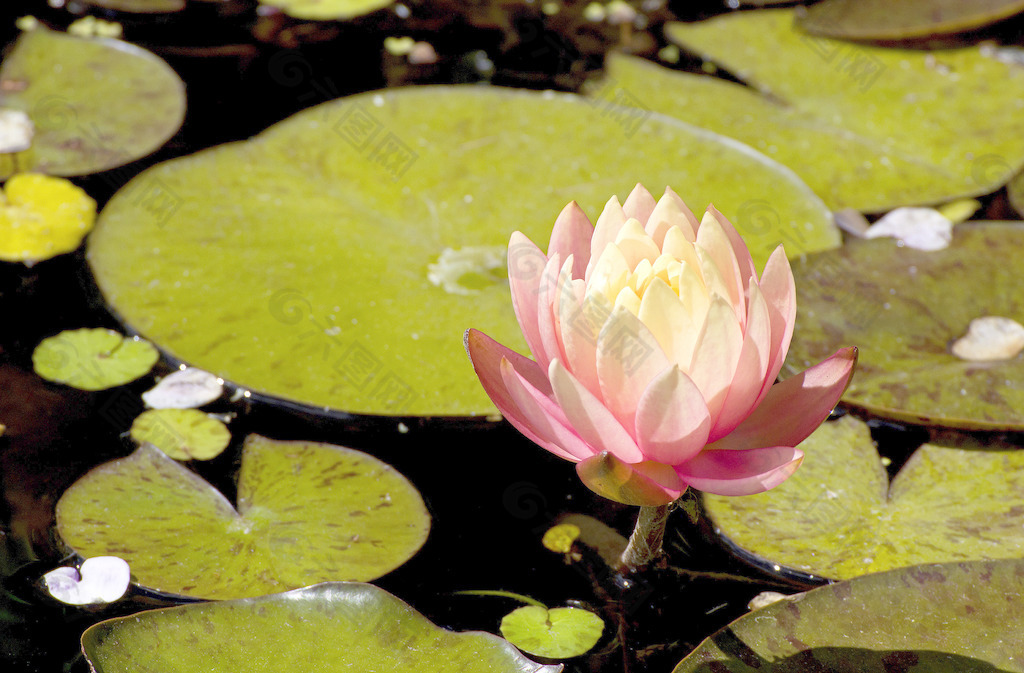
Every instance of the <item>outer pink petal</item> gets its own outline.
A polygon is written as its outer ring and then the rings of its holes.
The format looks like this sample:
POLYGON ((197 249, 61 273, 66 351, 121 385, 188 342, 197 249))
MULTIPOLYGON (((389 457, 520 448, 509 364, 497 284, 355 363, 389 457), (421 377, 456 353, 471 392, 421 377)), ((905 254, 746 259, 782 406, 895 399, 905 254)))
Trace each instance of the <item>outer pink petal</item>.
POLYGON ((520 232, 516 231, 512 235, 509 242, 508 257, 509 282, 513 307, 521 329, 532 354, 536 357, 544 351, 540 336, 537 319, 538 298, 540 291, 540 287, 548 259, 533 242, 520 232))
POLYGON ((756 279, 751 279, 745 334, 737 368, 722 408, 708 439, 709 442, 713 442, 734 430, 752 410, 758 401, 770 360, 771 332, 771 323, 768 307, 756 283, 756 279))
POLYGON ((624 212, 628 218, 635 218, 642 224, 646 224, 657 203, 651 194, 643 185, 638 183, 634 188, 627 198, 622 207, 624 212))
POLYGON ((647 327, 635 316, 623 307, 616 307, 604 325, 598 337, 596 353, 598 379, 604 404, 615 416, 624 428, 632 432, 636 426, 636 413, 640 399, 652 380, 671 365, 657 340, 647 327))
POLYGON ((857 348, 850 347, 839 350, 829 358, 793 377, 774 385, 764 400, 733 432, 709 446, 710 449, 739 450, 770 446, 796 446, 824 421, 841 397, 850 380, 857 357, 857 348))
POLYGON ((595 228, 577 203, 573 201, 563 208, 554 225, 548 247, 548 256, 558 254, 562 260, 567 260, 571 254, 573 258, 572 277, 582 279, 590 259, 591 241, 595 228))
POLYGON ((781 370, 790 344, 796 317, 796 295, 795 284, 791 268, 781 244, 770 256, 759 284, 768 306, 772 324, 772 334, 771 359, 759 400, 763 400, 781 370))
POLYGON ((608 451, 625 462, 634 463, 644 459, 635 441, 600 399, 595 396, 581 383, 566 370, 559 360, 553 360, 548 372, 555 399, 573 430, 581 436, 585 442, 599 452, 608 451))
POLYGON ((558 280, 562 260, 557 253, 548 258, 543 274, 536 299, 537 309, 537 327, 539 338, 539 351, 534 351, 531 344, 531 351, 540 366, 545 370, 552 360, 564 357, 555 314, 558 296, 558 280))
POLYGON ((679 476, 691 486, 705 492, 728 496, 750 495, 763 492, 776 487, 792 475, 802 462, 803 452, 796 448, 784 446, 780 447, 770 447, 740 451, 705 450, 688 462, 675 468, 679 476))
POLYGON ((692 458, 705 446, 711 425, 709 413, 698 388, 678 366, 671 366, 652 381, 640 400, 636 415, 636 434, 641 451, 647 459, 675 466, 692 458))
POLYGON ((745 292, 748 283, 742 276, 740 266, 731 243, 724 228, 713 213, 709 210, 697 233, 696 243, 716 266, 729 294, 729 298, 741 327, 745 324, 747 310, 745 292))
MULTIPOLYGON (((554 442, 552 432, 534 424, 529 415, 520 406, 508 388, 501 371, 501 362, 508 362, 524 380, 541 392, 550 393, 550 388, 545 375, 534 362, 505 347, 479 331, 470 328, 465 335, 465 345, 475 370, 485 391, 507 420, 530 440, 556 455, 575 462, 578 458, 554 442)), ((581 450, 578 445, 573 447, 577 453, 581 450)))
POLYGON ((635 506, 660 506, 673 502, 685 491, 687 486, 670 467, 656 462, 645 462, 629 464, 619 460, 609 453, 601 453, 577 464, 577 473, 585 485, 597 494, 614 501, 635 506))

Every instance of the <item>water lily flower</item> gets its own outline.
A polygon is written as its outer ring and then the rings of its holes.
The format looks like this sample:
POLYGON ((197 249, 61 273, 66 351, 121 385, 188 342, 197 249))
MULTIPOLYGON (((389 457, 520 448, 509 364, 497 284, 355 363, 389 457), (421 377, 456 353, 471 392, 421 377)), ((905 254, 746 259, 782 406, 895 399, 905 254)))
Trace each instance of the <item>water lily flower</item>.
POLYGON ((44 575, 43 580, 49 593, 59 601, 74 605, 90 605, 108 603, 119 599, 126 593, 130 583, 130 570, 127 562, 117 556, 99 556, 86 559, 79 570, 73 567, 60 567, 44 575))
POLYGON ((658 200, 639 184, 622 205, 613 196, 594 226, 575 202, 566 206, 556 220, 546 255, 522 233, 514 232, 509 243, 508 264, 513 306, 534 360, 519 354, 474 329, 466 332, 466 347, 483 387, 507 420, 529 439, 554 454, 576 463, 577 474, 591 490, 614 501, 655 508, 677 499, 689 486, 720 495, 745 495, 765 491, 785 481, 799 466, 804 453, 795 447, 825 420, 850 381, 857 349, 846 348, 800 374, 776 384, 792 335, 796 311, 794 277, 781 244, 772 254, 759 277, 745 243, 729 221, 712 206, 699 221, 671 188, 658 200))

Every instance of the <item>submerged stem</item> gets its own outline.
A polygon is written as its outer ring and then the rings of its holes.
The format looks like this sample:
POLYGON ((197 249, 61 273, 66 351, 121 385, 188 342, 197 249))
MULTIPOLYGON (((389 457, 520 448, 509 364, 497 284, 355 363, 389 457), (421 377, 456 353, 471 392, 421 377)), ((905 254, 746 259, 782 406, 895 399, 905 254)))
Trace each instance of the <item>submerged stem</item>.
POLYGON ((620 562, 624 572, 631 573, 646 565, 656 558, 661 552, 669 512, 671 505, 652 507, 641 507, 635 528, 621 557, 620 562))

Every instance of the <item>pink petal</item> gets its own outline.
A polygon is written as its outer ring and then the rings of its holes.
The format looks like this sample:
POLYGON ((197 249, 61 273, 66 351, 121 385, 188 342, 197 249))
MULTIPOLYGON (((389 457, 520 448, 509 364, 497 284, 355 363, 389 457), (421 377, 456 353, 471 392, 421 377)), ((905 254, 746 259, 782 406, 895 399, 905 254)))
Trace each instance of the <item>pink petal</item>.
POLYGON ((709 210, 701 224, 697 234, 696 244, 711 260, 717 269, 728 293, 728 299, 733 307, 741 327, 744 326, 747 310, 744 294, 747 284, 741 276, 740 267, 735 255, 734 250, 724 229, 713 213, 709 210))
POLYGON ((636 414, 636 433, 641 451, 647 459, 675 466, 692 458, 705 446, 711 425, 708 409, 696 385, 676 366, 671 366, 652 381, 641 397, 636 414))
POLYGON ((770 360, 771 332, 771 322, 768 307, 756 283, 756 278, 752 278, 748 291, 749 299, 745 335, 735 375, 727 393, 724 404, 708 439, 709 442, 713 442, 733 431, 751 411, 758 402, 770 360))
POLYGON ((566 366, 575 377, 597 396, 601 394, 597 371, 596 354, 597 339, 601 329, 611 312, 610 304, 599 295, 585 296, 586 289, 585 282, 581 280, 571 280, 559 293, 558 321, 566 366))
POLYGON ((716 424, 737 369, 743 345, 743 334, 737 322, 733 309, 724 299, 716 298, 709 308, 702 331, 695 349, 693 361, 688 372, 691 378, 701 391, 712 418, 712 422, 716 424))
POLYGON ((509 241, 508 260, 509 282, 513 307, 519 324, 531 353, 537 358, 544 350, 539 331, 537 309, 541 283, 548 260, 536 245, 520 232, 515 231, 509 241))
POLYGON ((676 470, 680 477, 691 486, 705 492, 727 496, 751 495, 769 490, 779 485, 793 474, 802 462, 803 452, 798 449, 786 446, 777 446, 739 451, 705 450, 685 464, 677 466, 676 470))
POLYGON ((591 241, 594 232, 594 228, 585 214, 574 200, 562 209, 554 225, 548 247, 548 256, 558 254, 563 261, 571 255, 573 259, 572 277, 582 279, 590 259, 591 241))
MULTIPOLYGON (((498 343, 478 330, 470 329, 465 334, 465 345, 476 373, 485 391, 507 420, 526 437, 549 451, 566 459, 575 461, 579 459, 553 442, 554 430, 544 428, 545 423, 550 424, 550 419, 538 425, 535 421, 536 413, 532 415, 523 410, 508 388, 501 370, 503 362, 508 362, 525 381, 529 382, 534 389, 544 394, 550 394, 550 386, 544 373, 536 363, 498 343)), ((577 453, 580 447, 574 446, 577 453)))
POLYGON ((614 242, 622 225, 626 222, 627 218, 616 197, 612 197, 606 204, 604 209, 596 222, 591 242, 590 256, 586 271, 585 278, 589 280, 590 275, 606 246, 614 242))
POLYGON ((555 399, 573 430, 590 446, 597 452, 609 452, 625 462, 635 463, 643 460, 643 456, 634 440, 603 402, 593 394, 567 371, 560 361, 554 360, 551 364, 548 373, 555 399))
POLYGON ((655 337, 642 322, 625 308, 616 307, 605 324, 598 338, 596 353, 598 379, 604 404, 625 428, 632 430, 636 427, 636 414, 639 401, 652 380, 671 365, 655 337))
POLYGON ((711 204, 707 209, 721 225, 732 245, 734 257, 737 261, 740 269, 742 287, 747 287, 751 277, 756 278, 756 267, 746 244, 730 220, 726 217, 711 204))
POLYGON ((851 377, 857 357, 857 349, 852 347, 839 350, 827 359, 793 377, 772 386, 764 401, 730 434, 710 445, 709 449, 739 450, 770 446, 796 446, 824 421, 841 397, 851 377))
POLYGON ((678 194, 667 186, 662 199, 667 198, 676 202, 690 227, 692 235, 688 240, 695 241, 700 222, 678 194))
POLYGON ((638 183, 627 198, 622 207, 624 212, 628 218, 634 218, 643 224, 646 224, 657 203, 651 194, 643 185, 638 183))
POLYGON ((791 268, 781 244, 772 254, 767 262, 759 284, 768 306, 772 324, 772 334, 771 359, 759 400, 763 400, 781 370, 790 344, 796 317, 796 295, 795 284, 791 268))
POLYGON ((531 344, 531 351, 538 364, 545 370, 552 360, 564 357, 559 333, 554 312, 557 305, 558 279, 562 260, 557 253, 548 258, 543 274, 536 299, 537 311, 537 329, 539 337, 539 351, 533 351, 531 344))
POLYGON ((673 502, 685 491, 687 486, 669 466, 653 462, 644 462, 632 464, 625 463, 608 453, 601 453, 577 464, 577 473, 585 485, 597 494, 614 501, 635 506, 660 506, 673 502))

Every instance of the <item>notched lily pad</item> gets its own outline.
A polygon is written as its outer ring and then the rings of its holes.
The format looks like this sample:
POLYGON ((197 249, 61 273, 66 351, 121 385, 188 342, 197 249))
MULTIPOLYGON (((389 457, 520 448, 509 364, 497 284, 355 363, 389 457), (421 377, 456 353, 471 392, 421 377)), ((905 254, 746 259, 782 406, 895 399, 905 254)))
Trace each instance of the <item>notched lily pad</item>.
POLYGON ((436 626, 404 602, 376 586, 354 583, 326 583, 274 595, 248 599, 197 604, 148 612, 102 622, 88 629, 82 639, 83 650, 95 673, 235 673, 240 670, 254 670, 255 661, 261 671, 293 671, 301 661, 301 669, 320 673, 414 671, 418 673, 558 673, 563 667, 536 664, 523 656, 510 645, 493 635, 477 632, 455 633, 436 626))
POLYGON ((674 673, 794 673, 814 671, 873 673, 1022 673, 1019 624, 1024 617, 1024 603, 1016 599, 1024 571, 1024 560, 1011 560, 925 565, 871 575, 815 589, 796 599, 782 601, 748 614, 706 639, 674 669, 674 673))
POLYGON ((929 51, 878 47, 808 35, 794 27, 792 10, 758 10, 728 14, 695 24, 669 23, 665 34, 677 45, 716 63, 750 85, 745 86, 710 77, 677 73, 631 57, 610 58, 607 76, 645 106, 738 139, 793 169, 836 211, 849 208, 877 214, 901 206, 937 204, 957 197, 987 194, 1005 184, 1024 163, 1024 120, 1019 103, 1024 97, 1024 68, 998 61, 981 46, 929 51))
POLYGON ((800 469, 784 484, 766 493, 739 498, 704 495, 705 507, 721 534, 764 566, 780 565, 822 578, 847 579, 868 573, 924 563, 1024 557, 1024 451, 1008 444, 983 445, 962 435, 946 434, 919 448, 890 482, 865 424, 849 415, 837 421, 824 424, 801 445, 806 457, 800 469))
POLYGON ((280 9, 286 14, 295 18, 313 20, 341 20, 350 19, 367 14, 393 4, 394 0, 260 0, 261 4, 280 9))
MULTIPOLYGON (((0 66, 0 107, 22 110, 28 114, 35 126, 35 137, 29 150, 18 155, 18 168, 61 176, 85 175, 117 167, 149 155, 176 133, 185 116, 185 84, 163 60, 147 51, 119 40, 81 38, 38 27, 21 35, 0 66)), ((0 158, 0 178, 10 175, 16 166, 11 158, 0 158)), ((135 198, 145 202, 147 196, 139 192, 135 198)))
POLYGON ((128 183, 106 206, 88 243, 88 259, 101 290, 118 315, 176 359, 201 368, 255 393, 305 404, 314 414, 329 410, 393 416, 485 416, 496 412, 473 372, 458 336, 474 325, 513 348, 527 350, 511 304, 502 259, 512 232, 519 229, 546 248, 555 217, 573 199, 594 219, 613 193, 624 199, 638 181, 658 192, 672 185, 695 210, 712 203, 738 225, 760 267, 777 244, 779 230, 800 230, 803 244, 786 245, 790 254, 833 247, 841 242, 828 209, 792 172, 734 141, 637 108, 626 108, 569 95, 472 86, 430 87, 424 85, 356 95, 304 110, 248 141, 221 146, 155 166, 128 183), (147 185, 161 185, 169 207, 157 209, 137 198, 147 185), (750 215, 770 199, 776 224, 767 227, 750 215), (239 269, 245 269, 246 292, 239 292, 239 269), (436 272, 458 270, 446 283, 436 272))
POLYGON ((582 655, 591 650, 600 639, 604 628, 604 622, 599 616, 587 610, 572 607, 550 608, 529 605, 518 608, 503 618, 500 625, 500 631, 507 640, 525 652, 548 658, 563 659, 582 655))
POLYGON ((131 426, 130 433, 133 440, 140 444, 149 443, 155 446, 172 458, 179 460, 209 460, 221 454, 230 442, 231 436, 227 426, 219 420, 201 411, 194 409, 169 409, 153 409, 145 411, 136 418, 131 426))
POLYGON ((215 488, 155 448, 144 444, 133 455, 96 467, 68 489, 59 500, 56 515, 58 532, 65 543, 82 556, 115 554, 128 561, 138 584, 160 592, 209 599, 225 599, 263 595, 328 580, 372 580, 399 566, 417 552, 426 539, 431 521, 419 493, 400 473, 372 456, 347 448, 310 442, 276 441, 253 435, 245 441, 238 484, 237 510, 215 488))
POLYGON ((824 0, 809 7, 797 17, 797 25, 808 33, 842 39, 879 40, 894 40, 927 37, 950 34, 983 27, 1024 11, 1024 0, 972 0, 968 3, 961 0, 901 0, 895 3, 887 0, 824 0))
POLYGON ((1024 429, 1024 358, 976 363, 953 355, 952 344, 967 333, 971 320, 993 315, 1024 323, 1024 286, 1020 281, 1018 252, 1024 244, 1024 229, 1017 223, 963 223, 955 228, 950 246, 942 250, 922 251, 899 247, 894 240, 852 241, 841 249, 807 256, 794 262, 798 312, 793 341, 783 375, 795 373, 823 359, 842 346, 856 344, 860 350, 857 371, 842 400, 878 415, 903 421, 969 429, 1024 429))
POLYGON ((43 340, 35 349, 32 356, 33 368, 38 375, 47 380, 68 385, 83 390, 93 391, 107 389, 130 382, 148 373, 159 359, 159 353, 149 342, 136 338, 126 337, 115 331, 101 328, 84 328, 75 330, 67 330, 43 340))

